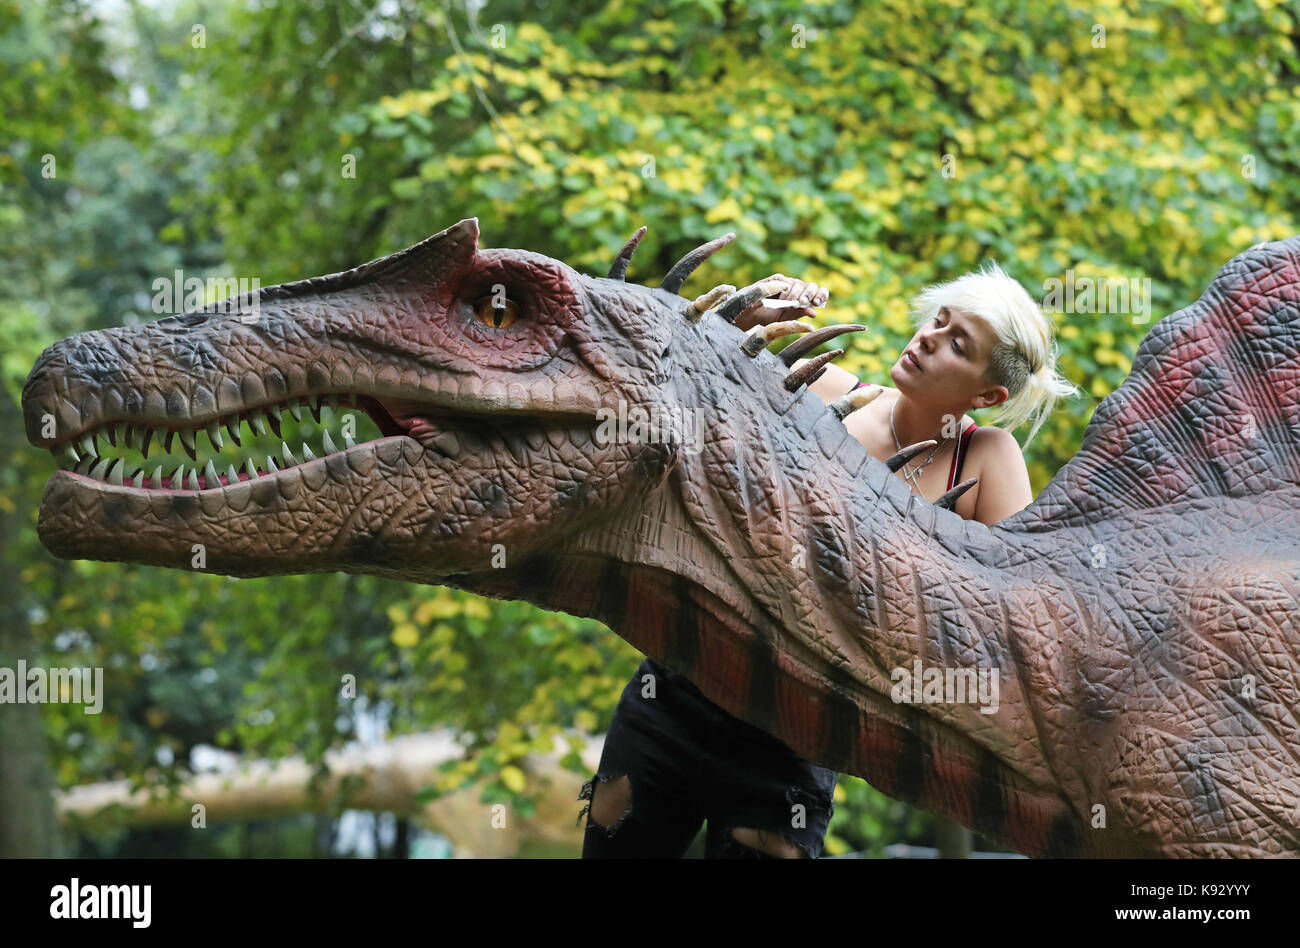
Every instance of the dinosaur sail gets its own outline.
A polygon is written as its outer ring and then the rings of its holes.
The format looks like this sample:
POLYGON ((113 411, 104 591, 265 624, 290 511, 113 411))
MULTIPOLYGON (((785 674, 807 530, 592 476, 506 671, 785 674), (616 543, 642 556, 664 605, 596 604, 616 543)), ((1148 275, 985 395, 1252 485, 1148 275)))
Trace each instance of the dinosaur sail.
POLYGON ((1018 519, 1029 529, 1049 530, 1114 517, 1117 511, 1152 509, 1173 503, 1293 492, 1300 483, 1300 237, 1257 246, 1226 263, 1199 301, 1159 321, 1143 339, 1126 382, 1102 401, 1085 432, 1081 448, 1018 519))

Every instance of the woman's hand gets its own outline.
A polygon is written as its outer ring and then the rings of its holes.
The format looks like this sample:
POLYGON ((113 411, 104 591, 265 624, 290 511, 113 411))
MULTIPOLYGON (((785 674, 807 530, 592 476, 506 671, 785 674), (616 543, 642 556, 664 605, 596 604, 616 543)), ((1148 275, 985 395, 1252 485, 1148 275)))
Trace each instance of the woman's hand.
POLYGON ((779 320, 788 320, 805 317, 811 317, 815 315, 814 307, 824 305, 829 296, 829 290, 814 283, 797 280, 778 273, 772 275, 766 279, 783 281, 787 284, 786 289, 776 298, 784 300, 795 300, 805 305, 799 308, 771 308, 759 303, 742 312, 735 321, 737 328, 747 331, 757 325, 768 325, 779 320))

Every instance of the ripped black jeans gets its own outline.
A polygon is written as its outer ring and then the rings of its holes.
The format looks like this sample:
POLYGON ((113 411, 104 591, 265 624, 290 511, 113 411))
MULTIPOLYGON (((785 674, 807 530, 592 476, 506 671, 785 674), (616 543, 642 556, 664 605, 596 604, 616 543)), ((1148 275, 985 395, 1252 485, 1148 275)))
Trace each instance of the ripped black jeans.
POLYGON ((725 712, 680 675, 647 658, 624 689, 605 742, 596 777, 584 786, 578 798, 591 801, 596 780, 604 783, 626 774, 630 782, 630 804, 619 819, 605 828, 592 822, 587 806, 578 817, 588 814, 582 858, 680 858, 707 819, 706 858, 768 858, 767 854, 738 843, 730 831, 743 827, 778 832, 812 858, 820 857, 833 809, 832 797, 837 773, 798 756, 784 743, 725 712))

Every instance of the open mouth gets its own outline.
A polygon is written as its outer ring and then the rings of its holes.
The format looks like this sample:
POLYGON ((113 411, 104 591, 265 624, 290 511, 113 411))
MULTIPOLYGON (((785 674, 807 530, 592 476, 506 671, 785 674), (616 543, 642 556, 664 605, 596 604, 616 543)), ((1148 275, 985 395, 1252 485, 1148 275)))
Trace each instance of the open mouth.
POLYGON ((331 393, 302 397, 242 410, 201 423, 178 427, 143 421, 109 421, 50 447, 63 471, 112 485, 154 491, 201 491, 274 475, 279 471, 386 437, 413 435, 413 419, 397 420, 379 399, 352 393, 331 393), (316 424, 304 418, 304 408, 316 424), (308 442, 320 444, 315 451, 308 442))

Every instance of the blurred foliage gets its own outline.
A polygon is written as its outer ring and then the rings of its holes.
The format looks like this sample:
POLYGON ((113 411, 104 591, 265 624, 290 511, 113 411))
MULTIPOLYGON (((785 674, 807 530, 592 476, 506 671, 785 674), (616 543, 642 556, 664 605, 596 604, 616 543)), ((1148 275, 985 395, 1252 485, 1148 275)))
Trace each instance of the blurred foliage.
MULTIPOLYGON (((150 281, 175 269, 259 278, 264 285, 341 269, 410 244, 466 216, 479 216, 484 244, 529 248, 602 276, 619 244, 641 223, 651 228, 628 278, 654 284, 683 252, 730 229, 739 239, 694 275, 687 292, 786 272, 830 287, 827 321, 865 321, 877 331, 852 337, 844 367, 879 382, 911 333, 907 302, 917 290, 995 259, 1040 299, 1050 277, 1150 278, 1153 320, 1195 301, 1223 262, 1255 243, 1299 233, 1300 5, 1262 0, 1052 2, 936 0, 854 2, 492 2, 477 12, 431 0, 364 5, 320 0, 179 4, 165 12, 131 2, 123 19, 101 24, 90 0, 36 4, 0 3, 0 370, 12 398, 44 345, 78 330, 147 320, 150 281)), ((446 725, 462 734, 468 753, 428 788, 430 797, 474 778, 488 781, 484 797, 530 812, 533 789, 519 763, 528 752, 558 750, 577 774, 584 771, 564 731, 601 732, 638 655, 599 624, 439 589, 333 574, 246 581, 121 565, 55 561, 35 541, 35 511, 51 461, 14 438, 0 476, 0 505, 31 511, 32 528, 3 564, 20 572, 46 662, 104 666, 108 703, 99 717, 52 705, 45 716, 61 785, 126 774, 142 785, 174 783, 197 745, 216 743, 246 754, 304 753, 312 761, 357 733, 357 703, 340 696, 346 674, 394 733, 446 725)), ((1075 452, 1095 404, 1122 381, 1148 325, 1116 313, 1057 315, 1062 371, 1087 394, 1056 413, 1026 454, 1035 491, 1075 452)), ((843 776, 827 850, 874 849, 899 840, 926 843, 930 820, 843 776)))
POLYGON ((470 751, 463 760, 445 765, 439 779, 425 793, 426 800, 474 781, 485 781, 484 803, 505 802, 527 819, 536 809, 522 764, 526 755, 560 753, 561 764, 579 775, 587 771, 579 754, 585 743, 580 735, 600 732, 607 726, 621 691, 641 660, 638 653, 598 622, 545 612, 524 603, 489 601, 450 589, 422 589, 386 610, 393 627, 386 648, 376 653, 375 664, 389 670, 393 687, 382 695, 414 719, 452 726, 465 737, 470 751))

